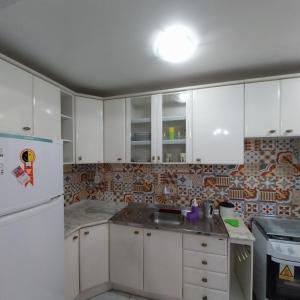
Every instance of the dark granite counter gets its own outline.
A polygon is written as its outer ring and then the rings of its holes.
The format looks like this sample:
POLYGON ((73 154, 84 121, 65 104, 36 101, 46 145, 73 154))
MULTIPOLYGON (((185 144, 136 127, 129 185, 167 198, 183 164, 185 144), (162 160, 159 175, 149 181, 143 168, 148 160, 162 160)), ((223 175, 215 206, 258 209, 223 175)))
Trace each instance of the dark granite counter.
POLYGON ((136 204, 130 204, 126 207, 117 213, 110 219, 110 223, 145 228, 154 229, 158 229, 172 231, 176 231, 186 233, 209 235, 223 237, 228 238, 228 234, 223 222, 220 216, 214 214, 213 218, 208 218, 200 217, 197 221, 189 222, 185 217, 183 223, 179 225, 159 225, 154 223, 152 218, 152 214, 157 211, 161 208, 167 208, 169 207, 158 205, 149 205, 134 203, 136 204))

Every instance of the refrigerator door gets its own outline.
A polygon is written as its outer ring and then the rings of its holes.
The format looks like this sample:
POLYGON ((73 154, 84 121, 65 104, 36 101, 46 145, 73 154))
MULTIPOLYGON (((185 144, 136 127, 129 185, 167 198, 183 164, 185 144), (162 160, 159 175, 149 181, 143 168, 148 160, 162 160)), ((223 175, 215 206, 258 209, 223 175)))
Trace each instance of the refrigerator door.
POLYGON ((63 197, 58 197, 48 203, 25 211, 0 218, 0 300, 64 300, 64 236, 63 213, 63 197))
POLYGON ((1 193, 0 200, 0 216, 16 212, 39 205, 53 198, 63 194, 63 174, 62 141, 55 141, 44 139, 4 134, 0 134, 0 189, 1 193))

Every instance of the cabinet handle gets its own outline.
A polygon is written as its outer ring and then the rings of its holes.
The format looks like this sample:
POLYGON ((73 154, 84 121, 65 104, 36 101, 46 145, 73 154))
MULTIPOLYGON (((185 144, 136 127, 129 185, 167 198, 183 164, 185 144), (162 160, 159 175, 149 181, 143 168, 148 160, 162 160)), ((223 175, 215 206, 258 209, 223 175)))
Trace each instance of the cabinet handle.
POLYGON ((203 265, 207 265, 207 261, 205 260, 203 260, 202 263, 203 265))
POLYGON ((88 231, 84 232, 84 235, 89 235, 90 233, 91 232, 88 231))
POLYGON ((207 283, 207 278, 202 278, 202 282, 207 283))
POLYGON ((160 156, 157 156, 158 161, 160 161, 160 156))
POLYGON ((147 236, 151 236, 151 233, 149 232, 148 231, 147 236))
POLYGON ((73 238, 73 242, 74 241, 78 239, 78 236, 74 236, 73 238))
POLYGON ((288 133, 292 133, 294 131, 291 129, 289 129, 284 132, 288 133))
POLYGON ((78 160, 81 161, 82 160, 82 156, 78 156, 78 160))
POLYGON ((117 161, 122 161, 122 158, 117 158, 117 161))
POLYGON ((134 234, 137 235, 139 234, 139 231, 134 231, 134 234))
POLYGON ((203 300, 207 300, 209 298, 207 296, 203 296, 202 299, 203 300))
POLYGON ((152 156, 152 161, 155 161, 155 156, 152 156))
POLYGON ((196 159, 197 162, 201 162, 201 159, 199 158, 196 159))
POLYGON ((276 130, 272 129, 273 130, 269 130, 269 133, 272 134, 276 133, 276 130))
POLYGON ((24 131, 30 131, 31 129, 31 127, 25 126, 22 128, 24 131))
POLYGON ((207 243, 202 243, 201 246, 203 247, 207 247, 207 243))

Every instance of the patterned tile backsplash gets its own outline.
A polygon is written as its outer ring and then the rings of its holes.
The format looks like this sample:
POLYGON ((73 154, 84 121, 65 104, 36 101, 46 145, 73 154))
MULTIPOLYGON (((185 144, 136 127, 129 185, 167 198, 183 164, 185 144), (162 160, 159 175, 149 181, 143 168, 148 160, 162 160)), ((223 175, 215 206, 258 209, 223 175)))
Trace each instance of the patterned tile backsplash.
POLYGON ((245 144, 245 165, 197 165, 123 164, 112 164, 66 165, 64 171, 65 199, 65 206, 84 199, 106 200, 124 202, 160 203, 183 206, 189 206, 192 199, 196 198, 201 202, 207 199, 213 199, 216 206, 222 201, 231 201, 235 206, 235 210, 241 213, 248 221, 254 214, 271 215, 283 215, 300 217, 300 184, 299 139, 246 139, 245 144), (95 171, 97 167, 100 178, 100 184, 94 183, 95 171))

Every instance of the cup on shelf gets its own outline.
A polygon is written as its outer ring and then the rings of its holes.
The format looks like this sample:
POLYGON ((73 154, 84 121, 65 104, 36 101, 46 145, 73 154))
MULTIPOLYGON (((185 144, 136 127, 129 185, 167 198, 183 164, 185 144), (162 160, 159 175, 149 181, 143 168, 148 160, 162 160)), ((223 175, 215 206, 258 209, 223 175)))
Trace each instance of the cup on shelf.
POLYGON ((175 138, 175 128, 173 127, 169 127, 168 130, 169 138, 170 140, 174 140, 175 138))
POLYGON ((182 163, 186 162, 186 153, 180 153, 180 162, 182 163))
POLYGON ((166 153, 166 162, 172 162, 172 153, 166 153))

